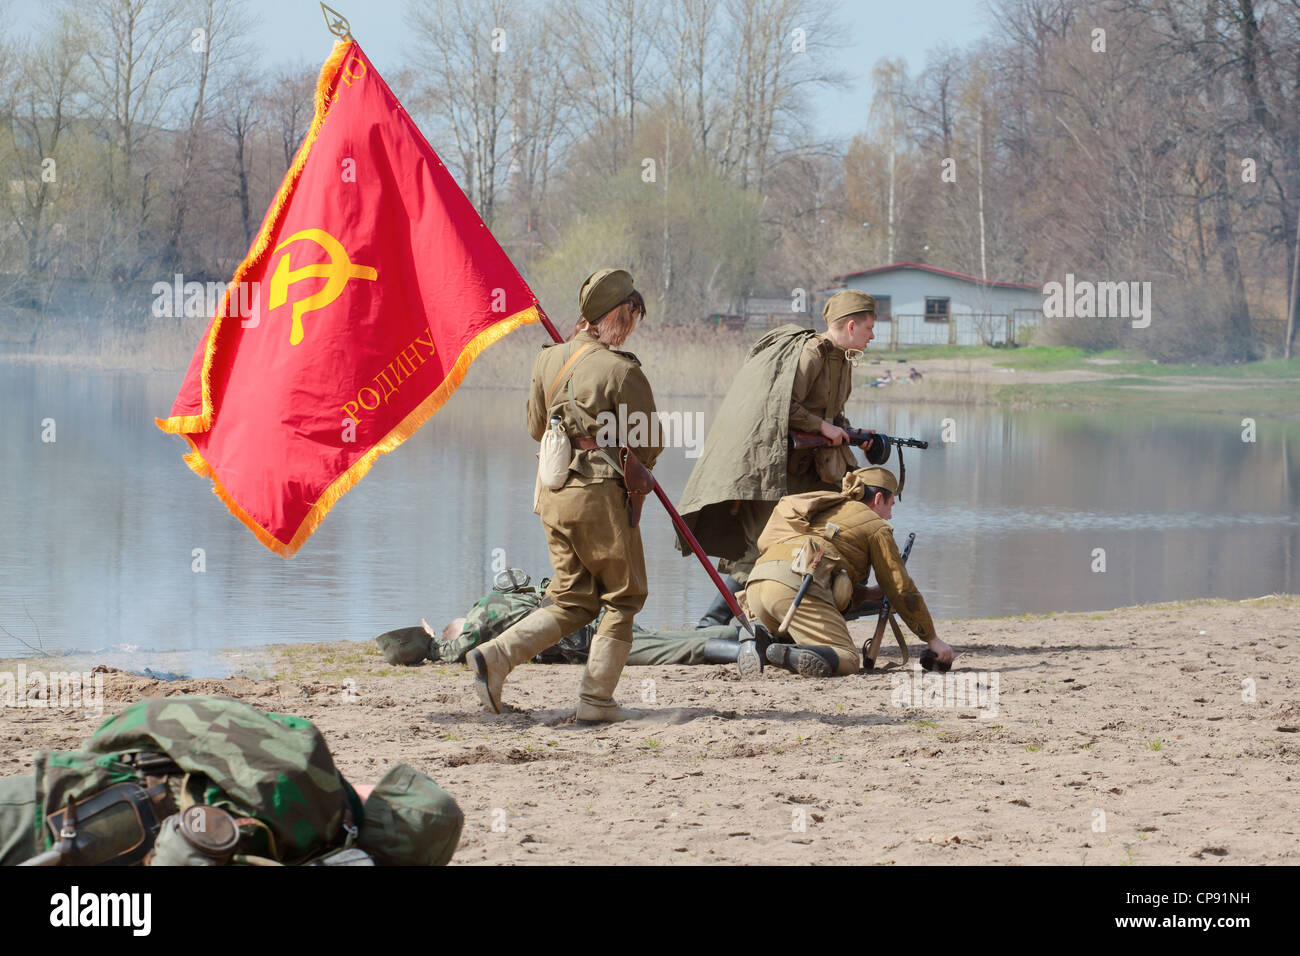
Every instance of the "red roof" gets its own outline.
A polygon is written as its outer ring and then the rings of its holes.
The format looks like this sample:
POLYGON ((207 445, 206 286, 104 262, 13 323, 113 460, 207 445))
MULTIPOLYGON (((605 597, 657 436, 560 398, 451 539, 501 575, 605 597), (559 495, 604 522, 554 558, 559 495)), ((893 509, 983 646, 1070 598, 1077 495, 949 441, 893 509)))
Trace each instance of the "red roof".
POLYGON ((976 277, 923 264, 906 262, 883 266, 832 277, 834 281, 863 276, 873 275, 900 269, 913 269, 960 279, 980 285, 1001 288, 1011 288, 1029 290, 1041 292, 1041 287, 1022 283, 1007 282, 990 280, 986 281, 976 277))

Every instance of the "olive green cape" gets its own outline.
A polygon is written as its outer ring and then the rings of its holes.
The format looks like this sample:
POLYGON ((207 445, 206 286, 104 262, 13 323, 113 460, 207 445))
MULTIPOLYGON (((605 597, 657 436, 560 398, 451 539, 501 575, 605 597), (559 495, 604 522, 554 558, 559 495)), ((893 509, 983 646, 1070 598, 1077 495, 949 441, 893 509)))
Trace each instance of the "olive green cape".
MULTIPOLYGON (((776 501, 787 493, 788 431, 791 398, 799 357, 806 342, 816 331, 794 325, 784 325, 764 335, 753 348, 728 391, 685 488, 678 507, 685 522, 709 556, 740 559, 746 547, 740 525, 731 514, 732 502, 747 500, 776 501)), ((684 555, 692 552, 679 535, 677 545, 684 555)))

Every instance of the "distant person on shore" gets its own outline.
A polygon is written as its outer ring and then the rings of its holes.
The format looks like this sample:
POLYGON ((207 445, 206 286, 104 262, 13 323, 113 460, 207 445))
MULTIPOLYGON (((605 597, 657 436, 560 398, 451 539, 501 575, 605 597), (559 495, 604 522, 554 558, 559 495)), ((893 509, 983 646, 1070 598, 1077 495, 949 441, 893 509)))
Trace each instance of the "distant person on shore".
POLYGON ((891 385, 894 381, 892 373, 889 369, 886 369, 883 376, 877 377, 872 383, 872 387, 883 387, 891 385))
POLYGON ((590 646, 575 713, 579 722, 609 722, 637 716, 618 707, 612 696, 632 647, 634 618, 649 593, 639 523, 641 503, 654 482, 647 473, 662 451, 658 429, 631 427, 618 448, 600 448, 595 440, 601 414, 613 414, 619 421, 652 421, 657 413, 651 388, 635 355, 617 350, 645 316, 646 306, 628 271, 605 268, 588 277, 578 293, 579 318, 569 342, 544 346, 533 365, 526 419, 530 437, 540 442, 550 431, 563 437, 573 454, 557 488, 538 482, 536 507, 542 522, 555 575, 540 607, 494 639, 469 651, 467 662, 476 675, 476 690, 486 710, 500 714, 503 683, 511 670, 604 613, 590 646), (642 443, 630 445, 636 435, 642 443))
POLYGON ((793 644, 772 643, 763 651, 753 642, 743 643, 738 665, 743 677, 756 677, 765 662, 802 676, 821 677, 856 674, 862 664, 843 615, 854 604, 884 596, 909 628, 930 646, 941 666, 951 665, 954 649, 938 638, 926 603, 907 571, 894 540, 890 521, 894 497, 899 489, 894 474, 882 467, 867 467, 846 474, 839 492, 818 491, 784 497, 778 504, 760 539, 762 553, 750 576, 744 599, 758 622, 775 635, 804 578, 792 566, 796 551, 811 544, 824 552, 810 587, 788 625, 793 644), (875 572, 876 588, 861 588, 869 572, 875 572))
MULTIPOLYGON (((852 426, 843 413, 851 392, 853 366, 873 337, 876 305, 873 296, 854 290, 843 290, 829 297, 821 313, 828 327, 821 333, 794 325, 781 326, 759 339, 729 390, 681 497, 679 511, 707 554, 720 558, 718 568, 732 592, 742 590, 759 555, 758 540, 778 500, 785 495, 822 489, 838 490, 844 474, 858 465, 844 429, 852 426), (794 431, 823 435, 830 445, 790 451, 787 437, 794 431)), ((727 623, 733 615, 720 594, 698 622, 700 627, 727 623)), ((678 546, 684 555, 692 553, 679 536, 678 546)))

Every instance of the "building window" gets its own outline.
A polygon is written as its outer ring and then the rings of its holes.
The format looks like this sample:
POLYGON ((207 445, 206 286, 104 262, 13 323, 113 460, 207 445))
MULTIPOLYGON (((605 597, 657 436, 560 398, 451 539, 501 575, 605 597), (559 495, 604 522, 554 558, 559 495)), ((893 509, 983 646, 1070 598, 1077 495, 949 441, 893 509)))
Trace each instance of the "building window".
POLYGON ((947 322, 949 318, 949 309, 950 299, 946 297, 926 297, 926 306, 925 321, 947 322))
POLYGON ((892 317, 891 295, 875 295, 876 309, 876 321, 883 322, 891 321, 892 317))

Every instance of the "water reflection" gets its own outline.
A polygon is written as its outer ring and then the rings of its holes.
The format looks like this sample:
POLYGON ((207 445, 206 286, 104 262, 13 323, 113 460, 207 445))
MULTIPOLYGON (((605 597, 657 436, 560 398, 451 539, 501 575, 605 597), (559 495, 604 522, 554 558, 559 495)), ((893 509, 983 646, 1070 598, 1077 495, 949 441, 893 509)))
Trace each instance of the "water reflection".
MULTIPOLYGON (((0 462, 0 624, 16 637, 54 649, 129 645, 203 653, 213 648, 298 640, 363 639, 424 617, 437 624, 458 615, 490 587, 494 559, 546 574, 545 540, 531 506, 536 448, 523 430, 524 393, 466 388, 396 453, 381 457, 369 476, 340 502, 302 550, 289 563, 265 550, 181 462, 183 443, 156 430, 152 418, 170 407, 178 376, 95 372, 0 364, 3 452, 0 462), (40 441, 44 419, 55 421, 56 442, 40 441), (206 571, 191 570, 200 548, 206 571)), ((931 439, 931 451, 908 453, 908 487, 893 516, 899 534, 918 532, 911 567, 936 616, 971 616, 1101 608, 1200 597, 1238 598, 1300 590, 1300 489, 1294 479, 1295 443, 1278 424, 1261 422, 1259 442, 1244 445, 1232 420, 891 405, 872 412, 864 395, 848 411, 855 424, 931 439), (954 443, 939 442, 943 419, 953 419, 954 443), (1105 551, 1106 572, 1093 572, 1097 548, 1105 551)), ((674 551, 671 527, 655 501, 648 501, 643 524, 651 592, 643 618, 650 625, 673 626, 692 620, 709 600, 709 585, 699 567, 674 551)), ((665 453, 656 472, 670 496, 679 497, 692 463, 677 449, 665 453)), ((703 411, 711 424, 718 401, 661 401, 666 410, 703 411)), ((0 632, 0 656, 29 653, 0 632)))

